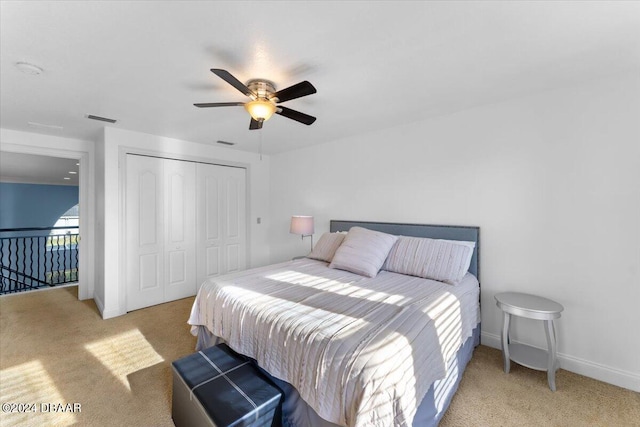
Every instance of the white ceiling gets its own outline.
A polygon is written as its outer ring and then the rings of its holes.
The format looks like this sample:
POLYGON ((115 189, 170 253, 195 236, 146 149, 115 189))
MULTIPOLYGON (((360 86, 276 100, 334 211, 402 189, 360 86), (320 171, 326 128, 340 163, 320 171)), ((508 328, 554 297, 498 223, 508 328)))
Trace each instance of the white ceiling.
POLYGON ((75 1, 59 2, 38 1, 2 2, 0 14, 1 127, 83 139, 94 139, 104 124, 86 119, 86 113, 118 119, 116 127, 210 144, 218 140, 235 141, 237 149, 257 151, 261 131, 248 131, 249 115, 240 107, 197 109, 191 105, 197 102, 245 101, 244 96, 209 71, 210 67, 227 69, 242 81, 259 77, 274 81, 279 89, 309 79, 319 93, 289 102, 285 106, 319 117, 314 125, 306 126, 277 115, 266 123, 262 132, 264 153, 275 153, 500 101, 540 91, 579 84, 596 78, 640 71, 640 2, 509 2, 505 1, 451 2, 335 2, 75 1), (39 77, 22 73, 14 65, 23 60, 45 69, 39 77), (64 129, 33 129, 28 122, 59 126, 64 129))
POLYGON ((36 155, 7 152, 0 152, 0 182, 43 184, 68 185, 79 186, 79 169, 78 160, 74 159, 60 158, 36 155))

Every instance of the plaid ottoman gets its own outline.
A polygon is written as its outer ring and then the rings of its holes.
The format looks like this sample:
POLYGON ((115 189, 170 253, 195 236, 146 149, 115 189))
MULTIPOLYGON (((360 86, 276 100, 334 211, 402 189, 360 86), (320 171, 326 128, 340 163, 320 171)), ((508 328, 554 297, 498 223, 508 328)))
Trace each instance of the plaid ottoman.
POLYGON ((172 416, 176 427, 194 427, 205 426, 228 427, 250 426, 255 427, 275 427, 281 425, 281 405, 284 394, 272 382, 259 372, 250 360, 233 352, 227 345, 221 344, 190 355, 173 362, 173 383, 172 416))

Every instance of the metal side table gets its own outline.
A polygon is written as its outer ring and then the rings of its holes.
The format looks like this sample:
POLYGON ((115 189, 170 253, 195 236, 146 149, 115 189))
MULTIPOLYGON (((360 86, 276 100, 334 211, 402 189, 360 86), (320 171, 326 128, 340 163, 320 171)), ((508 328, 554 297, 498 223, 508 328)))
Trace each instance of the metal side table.
POLYGON ((546 298, 528 294, 513 292, 506 292, 495 295, 497 305, 503 312, 503 325, 501 337, 504 366, 505 373, 509 373, 511 360, 523 366, 536 370, 547 371, 548 382, 551 390, 556 392, 555 375, 558 366, 556 354, 557 350, 557 338, 555 329, 554 320, 560 318, 564 308, 561 304, 546 298), (512 315, 531 319, 544 321, 548 350, 546 351, 523 344, 509 343, 509 332, 510 320, 512 315))

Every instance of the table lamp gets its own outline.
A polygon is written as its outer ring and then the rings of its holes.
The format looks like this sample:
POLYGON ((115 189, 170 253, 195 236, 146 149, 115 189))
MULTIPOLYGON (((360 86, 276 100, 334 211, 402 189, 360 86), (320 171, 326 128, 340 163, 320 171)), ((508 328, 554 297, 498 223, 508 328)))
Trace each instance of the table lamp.
POLYGON ((295 234, 300 234, 302 239, 307 236, 311 236, 311 250, 313 250, 314 217, 312 216, 305 216, 295 215, 291 217, 290 233, 295 234))

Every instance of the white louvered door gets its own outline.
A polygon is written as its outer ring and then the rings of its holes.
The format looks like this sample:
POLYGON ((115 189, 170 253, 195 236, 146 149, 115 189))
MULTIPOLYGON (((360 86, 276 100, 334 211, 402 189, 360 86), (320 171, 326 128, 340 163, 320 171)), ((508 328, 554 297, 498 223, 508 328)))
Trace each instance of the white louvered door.
POLYGON ((246 184, 245 169, 239 168, 134 155, 126 155, 126 246, 125 264, 127 287, 127 311, 133 310, 194 295, 201 283, 208 278, 246 268, 246 184))
POLYGON ((198 193, 197 224, 197 237, 198 269, 197 280, 198 286, 208 278, 236 271, 246 269, 246 182, 245 169, 207 164, 197 164, 197 189, 198 193))

